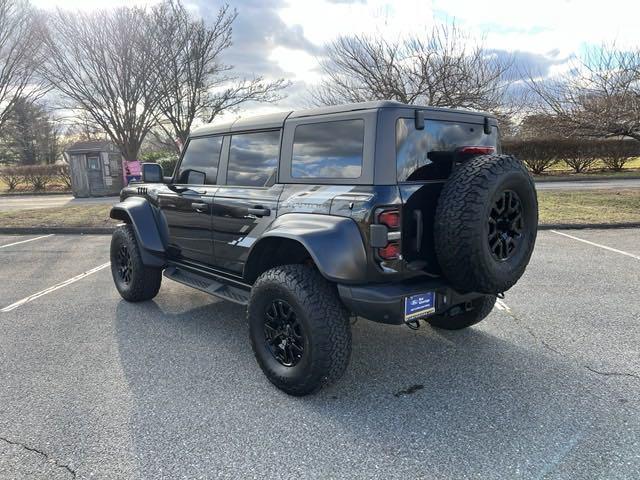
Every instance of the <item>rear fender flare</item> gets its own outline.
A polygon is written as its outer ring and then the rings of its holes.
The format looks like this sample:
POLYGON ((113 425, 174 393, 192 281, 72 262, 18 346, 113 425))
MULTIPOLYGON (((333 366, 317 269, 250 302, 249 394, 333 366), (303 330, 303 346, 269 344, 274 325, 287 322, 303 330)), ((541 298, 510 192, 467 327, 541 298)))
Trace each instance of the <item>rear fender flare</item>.
POLYGON ((367 257, 361 233, 355 221, 351 218, 328 215, 296 213, 289 213, 280 216, 273 222, 269 228, 253 246, 248 257, 247 266, 251 263, 253 255, 262 241, 268 238, 285 238, 299 242, 308 252, 321 274, 330 281, 341 283, 356 283, 365 281, 367 273, 367 257))

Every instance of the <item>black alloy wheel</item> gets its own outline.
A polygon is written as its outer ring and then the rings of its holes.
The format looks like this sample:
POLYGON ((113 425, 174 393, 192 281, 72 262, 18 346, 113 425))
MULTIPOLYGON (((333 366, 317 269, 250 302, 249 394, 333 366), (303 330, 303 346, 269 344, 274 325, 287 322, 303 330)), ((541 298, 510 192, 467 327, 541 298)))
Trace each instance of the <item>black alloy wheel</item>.
POLYGON ((149 300, 157 294, 161 285, 162 275, 162 268, 144 265, 133 227, 129 223, 117 227, 112 236, 110 251, 110 259, 112 276, 117 290, 124 299, 131 302, 137 302, 149 300))
POLYGON ((276 386, 288 394, 298 396, 308 395, 337 380, 345 372, 351 352, 351 333, 347 311, 341 302, 336 288, 321 275, 313 266, 300 264, 279 265, 262 273, 252 286, 247 312, 251 345, 258 363, 269 380, 276 386))
POLYGON ((274 299, 267 307, 265 311, 264 331, 266 346, 276 360, 282 365, 286 367, 293 367, 300 361, 304 353, 305 347, 304 333, 302 327, 292 306, 286 301, 279 299, 274 299))
POLYGON ((122 244, 117 253, 117 271, 120 278, 125 284, 130 284, 133 270, 131 255, 127 246, 127 245, 122 244))
POLYGON ((517 250, 518 246, 523 235, 524 225, 522 203, 517 193, 511 190, 504 190, 495 201, 490 213, 488 221, 489 229, 488 237, 490 250, 493 258, 499 261, 505 261, 512 257, 517 250))

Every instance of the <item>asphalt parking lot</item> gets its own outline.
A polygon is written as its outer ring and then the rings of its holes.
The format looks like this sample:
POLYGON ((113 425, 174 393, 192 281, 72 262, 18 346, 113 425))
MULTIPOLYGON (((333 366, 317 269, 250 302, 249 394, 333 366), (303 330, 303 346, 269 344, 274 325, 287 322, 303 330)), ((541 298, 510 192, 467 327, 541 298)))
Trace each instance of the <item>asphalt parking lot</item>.
POLYGON ((379 325, 359 319, 353 328, 354 344, 351 364, 340 383, 309 398, 290 398, 270 385, 253 360, 242 308, 165 280, 157 298, 144 304, 129 304, 120 299, 109 276, 107 236, 0 236, 0 478, 68 479, 73 478, 222 478, 629 479, 640 478, 640 229, 541 231, 532 263, 524 277, 486 321, 464 332, 450 332, 379 325))

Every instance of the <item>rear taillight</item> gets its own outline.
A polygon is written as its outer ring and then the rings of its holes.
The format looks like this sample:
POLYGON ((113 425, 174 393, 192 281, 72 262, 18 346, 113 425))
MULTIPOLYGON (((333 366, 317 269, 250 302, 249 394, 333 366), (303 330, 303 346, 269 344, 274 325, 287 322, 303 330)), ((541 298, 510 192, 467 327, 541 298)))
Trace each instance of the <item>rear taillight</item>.
POLYGON ((375 223, 383 225, 387 228, 386 238, 387 242, 385 246, 376 249, 378 257, 383 260, 396 260, 401 258, 401 253, 400 238, 401 234, 400 230, 401 226, 401 216, 399 208, 386 208, 378 211, 375 223))
POLYGON ((386 226, 390 229, 396 229, 400 227, 400 211, 393 209, 395 210, 386 210, 380 213, 378 217, 378 223, 382 224, 386 226))
POLYGON ((400 244, 397 242, 389 242, 386 247, 380 248, 378 250, 378 254, 382 259, 387 260, 394 260, 400 258, 401 251, 400 248, 400 244))
POLYGON ((470 155, 480 155, 491 154, 496 151, 495 147, 489 146, 463 146, 458 149, 458 153, 470 155))

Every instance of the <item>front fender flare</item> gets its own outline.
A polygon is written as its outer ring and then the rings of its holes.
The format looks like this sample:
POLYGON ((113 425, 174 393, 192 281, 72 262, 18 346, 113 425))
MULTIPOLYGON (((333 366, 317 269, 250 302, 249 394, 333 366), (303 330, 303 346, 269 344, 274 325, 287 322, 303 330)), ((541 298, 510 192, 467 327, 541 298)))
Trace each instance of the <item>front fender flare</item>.
POLYGON ((123 201, 113 205, 110 212, 111 218, 120 220, 132 225, 143 259, 144 265, 160 267, 165 266, 165 260, 166 248, 151 205, 145 198, 137 197, 129 197, 123 201))
POLYGON ((297 213, 288 213, 278 217, 261 237, 260 241, 253 246, 249 258, 261 241, 267 238, 279 237, 297 241, 306 248, 321 274, 330 281, 342 283, 356 283, 365 281, 367 274, 367 256, 362 237, 356 222, 351 218, 328 215, 297 213))

